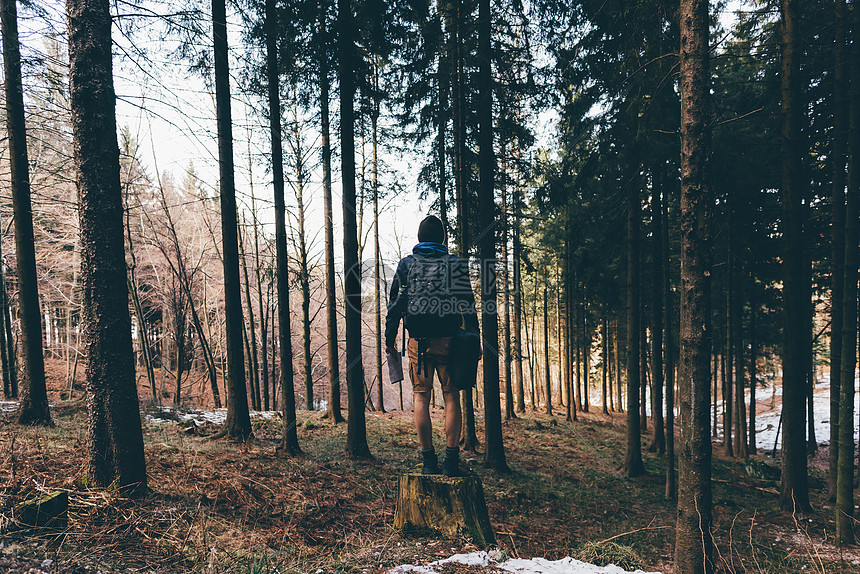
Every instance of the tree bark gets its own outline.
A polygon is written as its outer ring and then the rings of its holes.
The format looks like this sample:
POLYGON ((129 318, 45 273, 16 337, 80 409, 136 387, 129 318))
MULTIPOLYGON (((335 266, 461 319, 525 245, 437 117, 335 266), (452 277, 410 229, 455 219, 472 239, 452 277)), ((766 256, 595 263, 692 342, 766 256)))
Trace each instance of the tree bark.
POLYGON ((652 235, 654 250, 653 255, 652 302, 651 374, 652 386, 651 390, 652 406, 652 440, 647 450, 661 454, 665 453, 665 443, 663 405, 663 386, 664 382, 663 369, 663 270, 664 260, 662 236, 662 229, 663 225, 661 196, 663 192, 662 166, 658 166, 654 171, 655 180, 652 192, 653 231, 652 235))
MULTIPOLYGON (((627 183, 627 346, 627 442, 624 466, 625 473, 632 478, 645 473, 641 450, 639 393, 640 379, 640 326, 639 227, 641 212, 637 174, 634 169, 629 175, 627 183)), ((636 166, 637 162, 630 161, 632 166, 636 166)))
POLYGON ((342 195, 344 238, 344 262, 345 274, 344 287, 346 303, 346 375, 348 391, 348 406, 347 453, 354 458, 371 458, 366 436, 364 382, 364 372, 361 351, 361 305, 360 264, 358 257, 358 242, 356 216, 356 207, 354 119, 353 99, 355 90, 354 75, 355 48, 353 37, 354 30, 352 9, 350 0, 338 0, 338 39, 341 123, 342 195))
POLYGON ((847 21, 845 0, 835 0, 834 5, 835 16, 833 57, 834 61, 833 76, 833 104, 834 108, 832 144, 833 172, 831 194, 831 299, 830 378, 830 439, 828 485, 829 500, 834 503, 836 499, 838 448, 839 434, 838 429, 841 371, 841 356, 843 321, 845 197, 847 151, 850 116, 848 101, 848 65, 845 52, 847 21))
POLYGON ((551 381, 550 372, 549 333, 548 310, 548 298, 546 285, 544 286, 543 293, 543 328, 544 356, 545 398, 546 402, 545 409, 546 414, 552 416, 552 410, 551 381))
MULTIPOLYGON (((328 360, 329 398, 326 415, 335 425, 344 421, 341 410, 341 396, 339 366, 339 355, 337 317, 337 302, 335 280, 332 186, 329 99, 330 82, 327 55, 323 49, 320 58, 320 115, 325 223, 326 316, 328 360)), ((319 14, 319 30, 321 35, 326 36, 325 5, 321 4, 319 14)))
POLYGON ((248 373, 253 410, 261 410, 261 395, 259 382, 257 345, 255 320, 251 295, 247 259, 247 252, 245 248, 244 228, 245 224, 243 216, 242 227, 238 232, 238 241, 243 285, 246 305, 248 310, 248 326, 246 334, 246 345, 248 373))
POLYGON ((713 195, 707 184, 707 169, 710 146, 708 107, 709 90, 708 19, 708 2, 704 0, 682 0, 680 6, 681 36, 680 57, 682 180, 681 207, 681 311, 680 331, 681 351, 679 365, 680 435, 679 470, 675 557, 675 569, 678 574, 708 574, 714 571, 711 525, 712 520, 710 410, 710 361, 711 345, 710 326, 711 222, 713 206, 713 195))
POLYGON ((146 491, 146 472, 137 389, 135 384, 124 248, 123 214, 119 170, 119 150, 116 137, 115 96, 112 73, 109 3, 105 0, 68 0, 67 7, 71 122, 74 141, 74 162, 80 208, 84 338, 87 346, 88 428, 87 471, 94 484, 105 486, 115 483, 132 494, 146 491))
POLYGON ((501 419, 499 385, 498 328, 496 266, 496 212, 494 199, 495 177, 495 165, 492 118, 493 104, 493 92, 491 70, 491 17, 489 0, 480 0, 478 24, 478 120, 479 170, 480 174, 479 193, 481 276, 481 326, 483 353, 483 373, 486 445, 484 463, 498 472, 508 472, 503 442, 501 419))
POLYGON ((43 340, 39 300, 29 172, 20 52, 18 36, 16 0, 3 0, 0 4, 0 19, 2 26, 7 124, 15 234, 16 257, 19 287, 19 305, 21 316, 21 394, 18 415, 18 424, 31 425, 53 425, 48 404, 43 351, 43 340))
POLYGON ((212 0, 216 106, 218 145, 223 264, 226 329, 226 344, 227 413, 222 433, 244 441, 252 434, 248 404, 242 345, 243 317, 239 271, 238 226, 234 176, 233 147, 225 0, 212 0))
MULTIPOLYGON (((858 250, 860 207, 860 66, 856 41, 850 69, 851 88, 848 189, 846 198, 842 336, 840 401, 839 416, 839 442, 836 509, 837 515, 837 545, 842 546, 853 544, 855 540, 854 525, 854 422, 855 372, 857 351, 858 299, 858 264, 860 257, 858 250)), ((853 23, 856 31, 860 25, 860 13, 855 6, 853 23)))
POLYGON ((809 302, 803 297, 807 290, 803 283, 806 277, 804 248, 802 203, 803 199, 802 146, 800 126, 803 115, 798 74, 797 31, 798 14, 795 0, 781 0, 782 37, 781 41, 782 185, 783 215, 782 230, 784 238, 783 288, 784 306, 783 391, 783 462, 780 507, 789 512, 811 510, 808 491, 805 421, 805 404, 807 383, 805 355, 812 350, 805 347, 809 340, 806 317, 809 302))
POLYGON ((302 453, 297 437, 292 343, 290 329, 290 317, 289 284, 287 260, 285 194, 279 83, 277 41, 278 23, 276 5, 276 0, 266 0, 266 59, 267 88, 270 123, 271 153, 275 214, 275 225, 277 300, 279 367, 278 374, 282 400, 283 428, 279 451, 293 456, 302 453))
MULTIPOLYGON (((382 328, 380 283, 382 279, 381 274, 381 255, 379 235, 379 206, 378 151, 378 133, 377 128, 379 112, 379 98, 374 95, 371 119, 372 157, 372 173, 374 233, 374 301, 376 370, 377 392, 377 411, 384 414, 383 377, 382 366, 383 362, 382 349, 382 340, 384 336, 382 328)), ((378 81, 379 69, 379 63, 375 59, 373 79, 375 94, 379 91, 378 81)))

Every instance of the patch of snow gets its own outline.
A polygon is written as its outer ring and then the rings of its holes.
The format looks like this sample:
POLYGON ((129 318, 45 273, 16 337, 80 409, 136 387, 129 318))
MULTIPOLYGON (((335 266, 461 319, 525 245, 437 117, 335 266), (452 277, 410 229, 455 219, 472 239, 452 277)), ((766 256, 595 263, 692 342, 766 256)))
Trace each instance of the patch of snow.
MULTIPOLYGON (((408 564, 398 566, 387 571, 387 574, 436 574, 440 571, 435 568, 450 563, 455 563, 483 568, 491 568, 495 571, 502 571, 517 574, 628 574, 628 572, 614 565, 602 567, 587 563, 568 557, 553 561, 542 558, 522 559, 514 558, 499 562, 502 553, 495 551, 486 552, 481 551, 467 554, 456 554, 448 558, 430 563, 424 566, 408 564)), ((657 572, 647 573, 637 569, 633 574, 661 574, 657 572)))
POLYGON ((18 409, 19 401, 0 401, 0 412, 13 412, 18 409))
MULTIPOLYGON (((765 397, 763 400, 757 401, 756 426, 756 440, 758 447, 770 450, 774 448, 774 444, 781 445, 782 436, 777 437, 777 428, 779 424, 780 412, 779 408, 762 410, 763 404, 769 404, 769 397, 765 397)), ((813 411, 816 439, 818 443, 828 442, 830 437, 830 389, 828 383, 819 381, 815 386, 815 390, 813 394, 813 411)), ((855 394, 855 413, 860 412, 860 394, 855 394)), ((854 433, 856 441, 860 436, 860 429, 855 425, 854 433)))
MULTIPOLYGON (((174 422, 178 419, 180 422, 193 421, 197 424, 210 423, 217 425, 223 424, 226 419, 226 408, 210 410, 192 409, 183 409, 179 410, 170 406, 160 406, 158 408, 161 413, 170 413, 170 415, 161 417, 157 415, 145 414, 145 419, 151 423, 158 424, 174 422)), ((279 411, 251 411, 251 419, 272 419, 279 416, 279 411)))

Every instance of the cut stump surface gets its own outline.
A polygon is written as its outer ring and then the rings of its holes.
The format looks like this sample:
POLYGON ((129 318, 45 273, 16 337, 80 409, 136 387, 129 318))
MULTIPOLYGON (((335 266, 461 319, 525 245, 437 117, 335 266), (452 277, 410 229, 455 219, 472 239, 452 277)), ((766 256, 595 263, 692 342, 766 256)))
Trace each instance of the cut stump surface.
POLYGON ((443 475, 423 475, 420 465, 400 477, 394 525, 400 529, 428 529, 448 538, 471 537, 476 544, 486 546, 495 543, 492 527, 490 523, 480 478, 476 475, 461 477, 447 477, 443 475))

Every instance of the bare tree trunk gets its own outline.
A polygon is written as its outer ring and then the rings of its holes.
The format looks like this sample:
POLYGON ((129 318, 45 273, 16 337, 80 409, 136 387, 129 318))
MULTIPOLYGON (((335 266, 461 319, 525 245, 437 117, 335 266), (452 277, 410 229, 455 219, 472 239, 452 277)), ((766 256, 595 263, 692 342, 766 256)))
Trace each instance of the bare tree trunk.
POLYGON ((228 60, 225 0, 212 0, 216 105, 218 144, 221 217, 226 326, 227 384, 227 414, 222 433, 243 440, 251 436, 252 432, 248 407, 242 343, 243 317, 239 271, 238 227, 234 177, 233 145, 228 60))
MULTIPOLYGON (((837 485, 839 443, 839 413, 843 319, 845 198, 846 172, 850 116, 848 93, 848 64, 845 52, 847 21, 845 0, 835 0, 834 5, 835 16, 833 58, 833 102, 834 110, 832 140, 833 172, 831 194, 831 297, 830 378, 830 439, 828 484, 829 502, 835 502, 837 485)), ((751 435, 755 430, 750 426, 751 435)))
POLYGON ((353 37, 353 19, 351 3, 347 0, 338 0, 338 29, 341 125, 342 174, 343 188, 344 253, 346 314, 346 351, 348 400, 349 406, 347 440, 346 448, 349 455, 355 458, 370 458, 371 454, 367 442, 364 409, 364 372, 361 351, 361 311, 360 262, 358 258, 358 242, 356 218, 355 163, 354 152, 354 113, 353 109, 355 48, 353 37))
POLYGON ((749 375, 750 393, 748 437, 748 453, 753 455, 757 453, 756 438, 756 403, 757 381, 757 362, 756 319, 756 306, 754 293, 755 285, 751 272, 750 277, 750 312, 749 335, 750 356, 749 359, 749 375))
POLYGON ((373 79, 375 92, 373 101, 373 109, 371 117, 372 159, 372 173, 374 234, 374 302, 376 370, 377 394, 377 412, 385 413, 383 390, 383 374, 382 367, 383 363, 382 344, 383 332, 382 328, 380 283, 381 279, 381 255, 379 235, 379 206, 378 151, 378 135, 377 128, 379 112, 379 98, 375 95, 378 91, 379 61, 374 57, 374 70, 373 79))
MULTIPOLYGON (((502 199, 501 230, 503 276, 504 280, 503 287, 503 296, 505 315, 503 334, 503 342, 504 348, 503 359, 505 382, 505 420, 517 418, 515 412, 513 383, 512 378, 511 323, 510 284, 508 238, 507 187, 502 183, 501 195, 502 199)), ((506 172, 506 162, 503 158, 502 172, 506 172)), ((506 148, 502 147, 503 155, 506 148)))
POLYGON ((250 381, 250 389, 253 409, 259 411, 261 407, 261 398, 258 371, 256 330, 253 306, 250 290, 250 286, 247 262, 247 253, 245 248, 244 233, 245 222, 242 217, 242 226, 238 234, 238 241, 243 284, 244 288, 245 302, 248 309, 248 321, 247 332, 245 333, 248 373, 250 381))
POLYGON ((805 345, 809 342, 806 319, 809 302, 805 297, 806 289, 803 283, 806 278, 803 229, 803 200, 802 145, 800 127, 803 115, 798 74, 799 66, 797 50, 797 8, 795 0, 781 0, 782 30, 781 51, 782 55, 781 78, 782 108, 782 178, 784 257, 783 262, 785 338, 783 353, 783 462, 780 507, 789 512, 810 510, 808 483, 805 428, 805 404, 807 383, 805 355, 812 350, 805 345))
POLYGON ((493 146, 492 105, 493 100, 492 91, 490 36, 491 27, 490 0, 480 0, 478 26, 478 120, 479 170, 480 174, 479 193, 479 213, 480 227, 483 231, 480 237, 481 273, 481 327, 483 350, 483 377, 486 445, 484 461, 485 465, 499 472, 508 472, 504 449, 501 420, 499 385, 497 292, 496 274, 487 267, 496 260, 496 212, 494 198, 496 161, 493 146))
POLYGON ((639 227, 641 216, 641 208, 639 194, 638 179, 633 172, 628 179, 627 234, 627 365, 627 446, 624 464, 624 470, 629 477, 641 476, 645 471, 641 453, 639 389, 640 383, 640 330, 639 227))
POLYGON ((521 267, 520 218, 520 174, 518 169, 516 183, 514 189, 513 207, 514 211, 513 248, 513 282, 514 296, 513 309, 514 321, 512 343, 513 358, 515 362, 516 380, 515 394, 516 398, 516 410, 521 413, 525 413, 525 398, 522 355, 522 315, 523 311, 521 267))
POLYGON ((707 168, 710 145, 708 106, 709 91, 708 20, 708 2, 703 0, 681 0, 680 9, 681 33, 680 57, 682 178, 681 209, 681 318, 680 325, 681 347, 679 385, 681 439, 675 553, 675 569, 678 574, 711 574, 714 570, 713 555, 712 520, 710 410, 710 359, 711 347, 710 326, 711 220, 713 208, 713 195, 707 184, 707 168))
POLYGON ((652 426, 653 431, 651 443, 647 450, 661 454, 665 453, 665 441, 663 407, 663 386, 664 382, 663 371, 663 272, 664 258, 662 236, 663 214, 661 197, 664 189, 663 170, 662 165, 658 165, 653 171, 654 182, 652 192, 653 243, 654 249, 653 253, 652 300, 651 370, 652 426))
MULTIPOLYGON (((267 347, 268 340, 267 336, 268 332, 267 326, 268 312, 264 307, 263 298, 263 283, 261 275, 261 268, 259 238, 259 222, 257 217, 255 193, 253 185, 249 185, 251 205, 254 245, 254 266, 257 288, 258 315, 260 319, 260 340, 261 344, 260 355, 262 362, 262 378, 257 372, 257 385, 262 391, 262 409, 268 411, 270 407, 269 382, 269 369, 267 347)), ((249 139, 248 137, 250 159, 250 136, 249 139)), ((251 174, 251 168, 249 164, 249 177, 251 174)))
POLYGON ((53 425, 48 405, 43 350, 43 340, 36 268, 36 261, 24 108, 20 53, 17 24, 17 8, 15 0, 3 0, 0 4, 2 27, 8 138, 15 233, 16 256, 19 288, 19 305, 22 319, 21 326, 21 350, 23 360, 21 374, 21 394, 18 415, 18 424, 33 425, 53 425))
POLYGON ((552 398, 551 389, 549 339, 548 301, 547 289, 544 285, 543 294, 543 331, 544 353, 544 368, 545 386, 546 414, 552 416, 552 398))
MULTIPOLYGON (((0 264, 0 362, 2 362, 3 378, 4 397, 8 399, 17 398, 18 394, 17 378, 14 366, 14 353, 10 352, 12 348, 7 339, 9 316, 9 307, 6 286, 4 265, 0 264)), ((2 235, 0 235, 0 261, 2 261, 2 235)))
POLYGON ((284 177, 277 46, 277 36, 278 26, 276 0, 266 0, 266 61, 267 89, 270 124, 271 154, 273 180, 275 215, 275 225, 277 300, 279 367, 278 377, 281 393, 281 406, 283 410, 283 423, 282 438, 278 450, 289 455, 297 455, 302 452, 297 440, 293 358, 290 328, 290 317, 289 284, 287 260, 285 190, 284 177))
MULTIPOLYGON (((328 359, 329 399, 326 415, 335 425, 344 421, 341 411, 341 399, 337 315, 337 300, 335 282, 332 191, 332 179, 329 104, 329 73, 325 51, 323 51, 320 60, 320 96, 321 138, 325 219, 326 313, 328 359)), ((319 15, 319 28, 321 36, 327 34, 324 8, 321 4, 319 15)))
POLYGON ((111 55, 111 20, 108 0, 69 0, 66 4, 68 28, 70 103, 74 150, 75 177, 78 184, 81 233, 83 320, 87 354, 87 378, 89 397, 88 444, 87 471, 94 484, 105 486, 114 483, 131 493, 145 492, 147 481, 137 389, 135 384, 124 245, 123 220, 111 55))
MULTIPOLYGON (((849 58, 851 86, 848 192, 846 197, 843 302, 840 403, 839 416, 839 442, 836 510, 837 514, 837 545, 842 546, 853 544, 855 539, 854 526, 854 420, 855 374, 857 346, 858 298, 858 245, 860 209, 860 64, 859 51, 855 40, 853 58, 849 58)), ((855 30, 860 29, 860 14, 855 5, 853 25, 855 30)))
MULTIPOLYGON (((666 392, 666 461, 667 469, 665 495, 667 499, 675 498, 677 489, 675 462, 675 354, 674 331, 674 303, 671 286, 669 269, 671 259, 669 245, 669 212, 668 208, 670 195, 667 187, 664 186, 663 216, 662 237, 664 259, 663 272, 663 298, 665 337, 664 341, 665 345, 664 358, 665 356, 666 378, 665 384, 666 392)), ((667 182, 664 176, 663 181, 667 182)))

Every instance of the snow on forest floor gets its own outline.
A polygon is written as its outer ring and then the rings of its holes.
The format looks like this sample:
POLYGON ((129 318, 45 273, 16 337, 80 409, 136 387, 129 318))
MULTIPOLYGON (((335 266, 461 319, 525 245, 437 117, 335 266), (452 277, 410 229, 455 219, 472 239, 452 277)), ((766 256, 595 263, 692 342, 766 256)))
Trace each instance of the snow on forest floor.
MULTIPOLYGON (((501 552, 492 550, 488 552, 482 551, 456 555, 424 565, 401 565, 388 570, 386 574, 437 574, 441 572, 452 572, 451 567, 456 564, 471 567, 468 572, 508 573, 527 574, 624 574, 628 572, 614 565, 610 565, 603 567, 590 564, 568 557, 553 561, 542 558, 523 559, 519 558, 513 558, 501 561, 502 557, 501 552)), ((646 573, 637 569, 633 574, 661 574, 656 572, 646 573)))

